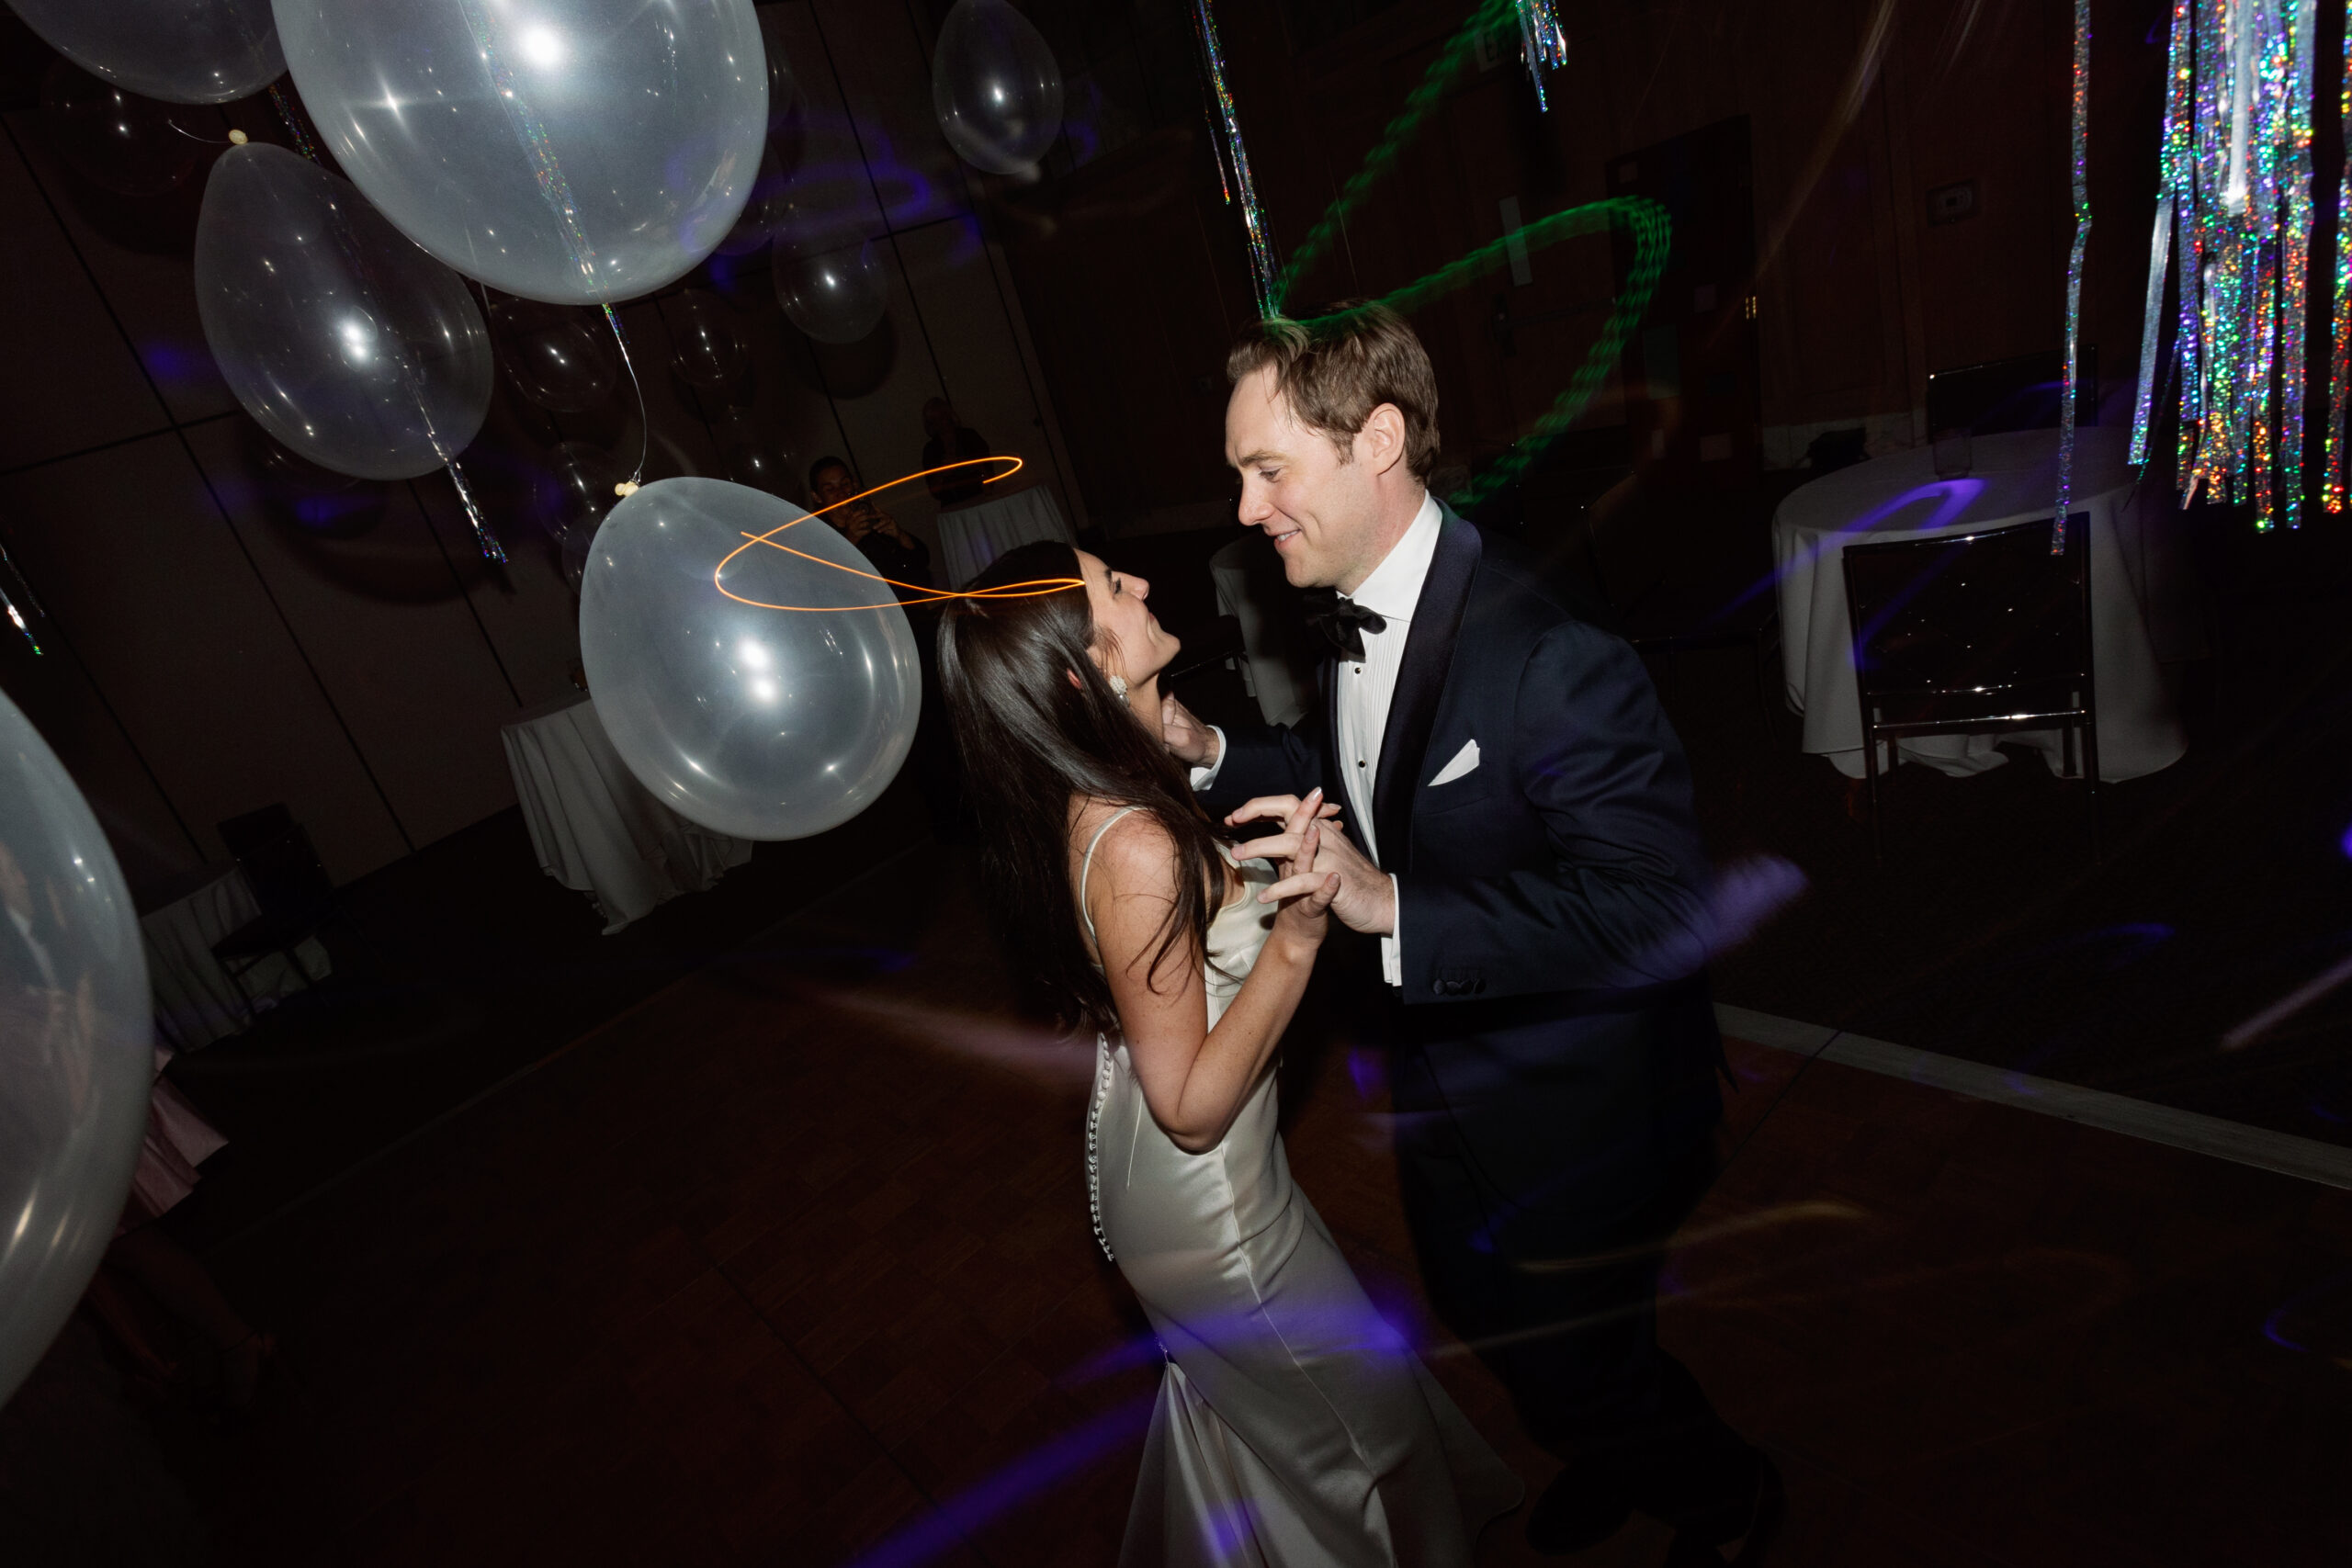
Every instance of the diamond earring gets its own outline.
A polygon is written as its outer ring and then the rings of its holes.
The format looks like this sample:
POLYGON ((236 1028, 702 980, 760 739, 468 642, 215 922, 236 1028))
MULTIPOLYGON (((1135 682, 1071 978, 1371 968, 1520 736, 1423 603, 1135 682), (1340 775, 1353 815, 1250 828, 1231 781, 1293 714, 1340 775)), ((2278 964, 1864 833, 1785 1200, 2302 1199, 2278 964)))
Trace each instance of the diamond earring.
POLYGON ((1129 684, 1124 676, 1114 673, 1107 676, 1108 682, 1116 695, 1123 700, 1128 695, 1129 684))

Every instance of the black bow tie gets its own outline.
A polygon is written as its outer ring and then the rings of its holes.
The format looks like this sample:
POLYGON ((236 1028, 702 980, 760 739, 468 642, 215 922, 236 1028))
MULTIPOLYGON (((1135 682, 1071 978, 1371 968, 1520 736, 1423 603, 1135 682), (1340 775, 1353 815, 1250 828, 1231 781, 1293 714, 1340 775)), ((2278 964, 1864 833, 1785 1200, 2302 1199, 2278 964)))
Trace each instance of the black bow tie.
POLYGON ((1323 587, 1306 590, 1303 595, 1308 624, 1321 632, 1341 656, 1353 660, 1363 659, 1364 649, 1362 634, 1365 629, 1376 633, 1386 630, 1386 621, 1380 615, 1340 595, 1334 588, 1323 587))

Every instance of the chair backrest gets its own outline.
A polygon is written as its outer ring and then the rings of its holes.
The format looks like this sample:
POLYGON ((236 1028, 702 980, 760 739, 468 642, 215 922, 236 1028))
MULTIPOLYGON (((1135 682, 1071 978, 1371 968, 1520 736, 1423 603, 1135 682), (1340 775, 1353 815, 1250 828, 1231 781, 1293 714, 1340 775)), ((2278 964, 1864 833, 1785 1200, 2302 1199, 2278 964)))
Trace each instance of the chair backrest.
POLYGON ((2020 711, 2019 705, 2086 705, 2090 688, 2087 561, 2088 513, 2071 514, 2064 554, 2052 552, 2052 523, 2046 519, 1979 533, 1850 546, 1843 553, 1858 686, 1862 697, 1903 696, 1937 699, 1938 711, 1961 718, 2020 711))
POLYGON ((333 886, 307 834, 282 803, 219 822, 217 830, 245 874, 264 912, 274 918, 322 915, 331 905, 333 886))
MULTIPOLYGON (((2063 353, 2051 352, 1931 372, 1928 379, 1926 404, 1928 428, 1931 437, 1951 430, 1985 434, 2058 426, 2064 370, 2063 353)), ((2076 400, 2076 423, 2081 425, 2097 424, 2099 408, 2097 345, 2083 344, 2076 400)))

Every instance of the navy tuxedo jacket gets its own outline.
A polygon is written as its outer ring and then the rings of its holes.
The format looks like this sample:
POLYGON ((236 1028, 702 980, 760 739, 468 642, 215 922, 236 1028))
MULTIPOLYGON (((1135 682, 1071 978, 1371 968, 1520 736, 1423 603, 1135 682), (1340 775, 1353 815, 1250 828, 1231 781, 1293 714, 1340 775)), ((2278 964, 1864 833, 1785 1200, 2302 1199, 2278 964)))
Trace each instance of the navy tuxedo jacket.
MULTIPOLYGON (((1693 817, 1688 763, 1636 654, 1621 639, 1569 615, 1531 574, 1485 548, 1476 529, 1448 510, 1410 628, 1377 766, 1373 810, 1382 868, 1398 874, 1403 1003, 1443 1007, 1483 999, 1548 997, 1605 1006, 1607 993, 1644 992, 1691 979, 1703 968, 1709 873, 1693 817), (1478 765, 1444 784, 1430 782, 1473 739, 1478 765)), ((1298 726, 1227 733, 1226 756, 1204 803, 1219 815, 1252 796, 1324 787, 1344 807, 1328 660, 1318 680, 1325 703, 1298 726)))

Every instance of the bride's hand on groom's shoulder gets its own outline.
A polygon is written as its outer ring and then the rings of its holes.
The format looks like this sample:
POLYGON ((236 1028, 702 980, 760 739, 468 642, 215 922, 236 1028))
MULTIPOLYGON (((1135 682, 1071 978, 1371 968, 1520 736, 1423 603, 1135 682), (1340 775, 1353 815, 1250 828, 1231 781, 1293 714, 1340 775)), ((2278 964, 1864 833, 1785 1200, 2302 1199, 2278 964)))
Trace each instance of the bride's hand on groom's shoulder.
POLYGON ((1352 931, 1384 936, 1396 930, 1395 885, 1345 834, 1337 821, 1338 807, 1322 803, 1319 790, 1306 798, 1317 804, 1313 822, 1301 815, 1306 803, 1292 795, 1263 796, 1250 800, 1227 816, 1226 822, 1233 827, 1258 820, 1278 820, 1283 823, 1283 831, 1245 841, 1234 849, 1238 858, 1274 861, 1289 875, 1288 867, 1301 851, 1301 830, 1310 825, 1315 829, 1314 872, 1339 874, 1340 886, 1329 911, 1352 931))

